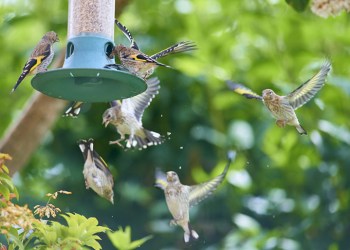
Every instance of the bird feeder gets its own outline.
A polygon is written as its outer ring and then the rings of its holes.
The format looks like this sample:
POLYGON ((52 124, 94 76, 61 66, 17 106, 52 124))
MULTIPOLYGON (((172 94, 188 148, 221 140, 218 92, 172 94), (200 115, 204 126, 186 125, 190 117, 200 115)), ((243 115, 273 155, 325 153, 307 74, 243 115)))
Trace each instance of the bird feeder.
POLYGON ((105 65, 116 63, 108 57, 114 46, 114 24, 115 0, 69 0, 68 15, 68 39, 65 60, 63 68, 52 70, 42 73, 38 73, 32 80, 32 86, 37 90, 45 94, 56 98, 74 101, 91 102, 105 102, 132 97, 145 91, 147 85, 143 80, 125 71, 104 68, 105 65))

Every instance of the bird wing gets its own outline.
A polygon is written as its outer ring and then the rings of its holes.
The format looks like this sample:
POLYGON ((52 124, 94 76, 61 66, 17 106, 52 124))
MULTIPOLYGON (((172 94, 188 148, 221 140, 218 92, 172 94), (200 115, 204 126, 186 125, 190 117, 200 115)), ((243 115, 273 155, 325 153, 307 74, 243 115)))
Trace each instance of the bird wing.
POLYGON ((324 86, 327 75, 331 68, 331 63, 328 61, 326 61, 318 73, 314 75, 311 79, 308 80, 288 95, 287 96, 288 99, 291 106, 295 109, 299 108, 300 107, 306 103, 315 96, 316 93, 324 86))
POLYGON ((145 54, 139 51, 138 52, 138 53, 127 55, 127 59, 129 59, 141 62, 147 63, 151 63, 155 64, 159 66, 163 66, 165 67, 172 68, 169 66, 164 64, 157 61, 158 60, 153 59, 145 54))
POLYGON ((131 44, 130 46, 131 48, 139 50, 139 48, 129 30, 122 24, 116 19, 115 18, 115 23, 119 29, 120 29, 130 42, 131 44))
POLYGON ((156 168, 155 175, 155 182, 154 186, 163 190, 165 190, 167 186, 168 182, 167 184, 167 178, 165 173, 158 168, 156 168))
POLYGON ((159 91, 160 87, 160 82, 158 78, 154 77, 155 78, 151 78, 146 81, 147 85, 147 90, 144 92, 134 97, 125 99, 122 102, 122 107, 123 111, 125 111, 130 112, 132 109, 137 120, 141 122, 144 111, 150 104, 152 100, 159 91))
POLYGON ((171 54, 183 52, 194 50, 196 50, 197 49, 196 44, 190 41, 183 41, 167 48, 151 56, 152 59, 157 60, 157 59, 168 55, 171 54))
POLYGON ((110 169, 109 169, 107 164, 99 154, 94 150, 93 151, 93 156, 94 162, 96 167, 105 173, 105 176, 107 176, 110 182, 113 183, 114 183, 112 174, 111 173, 110 169))
POLYGON ((239 94, 244 96, 249 99, 257 99, 262 100, 262 97, 259 95, 255 93, 246 87, 242 85, 228 80, 229 81, 226 81, 228 88, 239 94))
POLYGON ((26 63, 22 70, 22 72, 17 81, 15 85, 12 90, 12 92, 16 90, 16 89, 26 76, 37 68, 42 62, 44 60, 50 55, 50 44, 45 45, 47 46, 37 46, 34 50, 31 57, 26 63))
POLYGON ((190 186, 190 191, 189 200, 190 206, 193 206, 197 204, 201 201, 208 197, 218 186, 218 185, 222 183, 226 174, 231 163, 234 159, 236 155, 236 151, 229 151, 228 154, 228 160, 226 165, 223 171, 220 175, 209 181, 196 185, 190 186))

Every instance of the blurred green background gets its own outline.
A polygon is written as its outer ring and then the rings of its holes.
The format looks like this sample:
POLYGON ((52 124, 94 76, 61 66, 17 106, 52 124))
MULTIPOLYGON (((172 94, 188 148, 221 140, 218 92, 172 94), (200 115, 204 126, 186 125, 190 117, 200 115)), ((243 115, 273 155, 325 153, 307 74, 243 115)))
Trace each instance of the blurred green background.
MULTIPOLYGON (((26 166, 13 177, 21 195, 19 203, 32 206, 46 203, 45 193, 62 189, 74 192, 69 196, 62 196, 53 203, 66 212, 75 212, 98 218, 99 222, 115 230, 120 226, 131 225, 134 240, 152 234, 154 238, 143 245, 142 249, 271 249, 327 249, 331 250, 350 249, 350 191, 349 187, 350 101, 349 57, 350 53, 350 18, 346 13, 326 19, 314 15, 309 8, 302 12, 297 12, 282 0, 257 1, 207 0, 144 0, 128 2, 119 19, 131 31, 143 52, 151 54, 182 40, 195 41, 199 49, 193 53, 171 56, 160 60, 176 69, 157 68, 155 75, 161 80, 161 90, 145 113, 143 121, 145 128, 165 134, 171 132, 171 138, 162 145, 139 151, 124 151, 117 146, 109 146, 108 141, 120 138, 114 128, 101 126, 101 115, 108 105, 104 103, 87 105, 78 119, 61 117, 46 135, 26 166), (227 149, 235 149, 239 153, 225 180, 214 195, 191 210, 191 224, 200 236, 199 240, 186 247, 183 242, 183 230, 179 227, 168 227, 171 216, 166 206, 163 192, 153 187, 155 167, 177 171, 183 184, 193 184, 205 181, 219 174, 225 166, 227 149), (300 122, 308 132, 308 136, 300 136, 293 127, 279 128, 264 106, 256 100, 248 100, 229 91, 224 81, 228 79, 244 83, 258 93, 268 87, 280 94, 287 94, 317 72, 327 57, 332 61, 333 69, 324 87, 312 101, 297 111, 300 122), (91 137, 95 139, 95 148, 110 166, 115 177, 115 206, 85 188, 82 172, 83 157, 75 141, 91 137)), ((23 111, 24 104, 34 91, 30 85, 29 76, 14 94, 9 94, 34 46, 46 31, 55 29, 62 41, 54 45, 57 51, 64 50, 67 27, 67 1, 27 0, 3 0, 0 4, 0 44, 1 52, 0 69, 2 80, 0 95, 0 137, 4 136, 6 129, 23 111)), ((129 44, 117 28, 115 32, 115 42, 129 44)), ((112 249, 109 240, 104 235, 101 243, 105 249, 112 249)))

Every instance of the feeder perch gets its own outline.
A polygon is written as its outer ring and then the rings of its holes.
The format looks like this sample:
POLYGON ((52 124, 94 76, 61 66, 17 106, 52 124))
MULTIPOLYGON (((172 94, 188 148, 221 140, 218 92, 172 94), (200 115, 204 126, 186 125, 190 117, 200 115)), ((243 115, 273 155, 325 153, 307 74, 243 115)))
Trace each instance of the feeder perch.
POLYGON ((104 68, 105 65, 116 63, 108 57, 114 46, 114 22, 115 0, 69 0, 68 15, 68 38, 66 56, 63 68, 52 70, 37 74, 31 81, 33 88, 49 96, 72 101, 93 102, 107 102, 131 97, 137 95, 146 90, 147 85, 143 80, 125 71, 104 68))

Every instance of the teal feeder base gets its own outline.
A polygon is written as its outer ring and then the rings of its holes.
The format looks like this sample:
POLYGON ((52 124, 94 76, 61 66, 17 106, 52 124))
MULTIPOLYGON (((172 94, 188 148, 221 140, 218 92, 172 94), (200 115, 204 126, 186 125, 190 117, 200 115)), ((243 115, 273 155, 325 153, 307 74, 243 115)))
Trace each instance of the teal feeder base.
POLYGON ((32 80, 32 86, 37 90, 49 96, 72 101, 93 102, 108 102, 132 97, 145 91, 147 87, 146 83, 141 79, 127 72, 107 69, 77 68, 73 68, 67 69, 63 68, 61 69, 51 70, 44 73, 38 73, 32 80))
POLYGON ((114 60, 110 59, 108 56, 112 50, 114 45, 111 41, 105 38, 89 34, 85 34, 70 39, 67 44, 67 49, 65 61, 63 68, 40 73, 33 77, 31 82, 33 87, 44 94, 53 97, 72 101, 93 102, 108 102, 132 97, 145 91, 147 87, 146 83, 141 79, 125 71, 104 68, 104 65, 113 64, 114 60))

